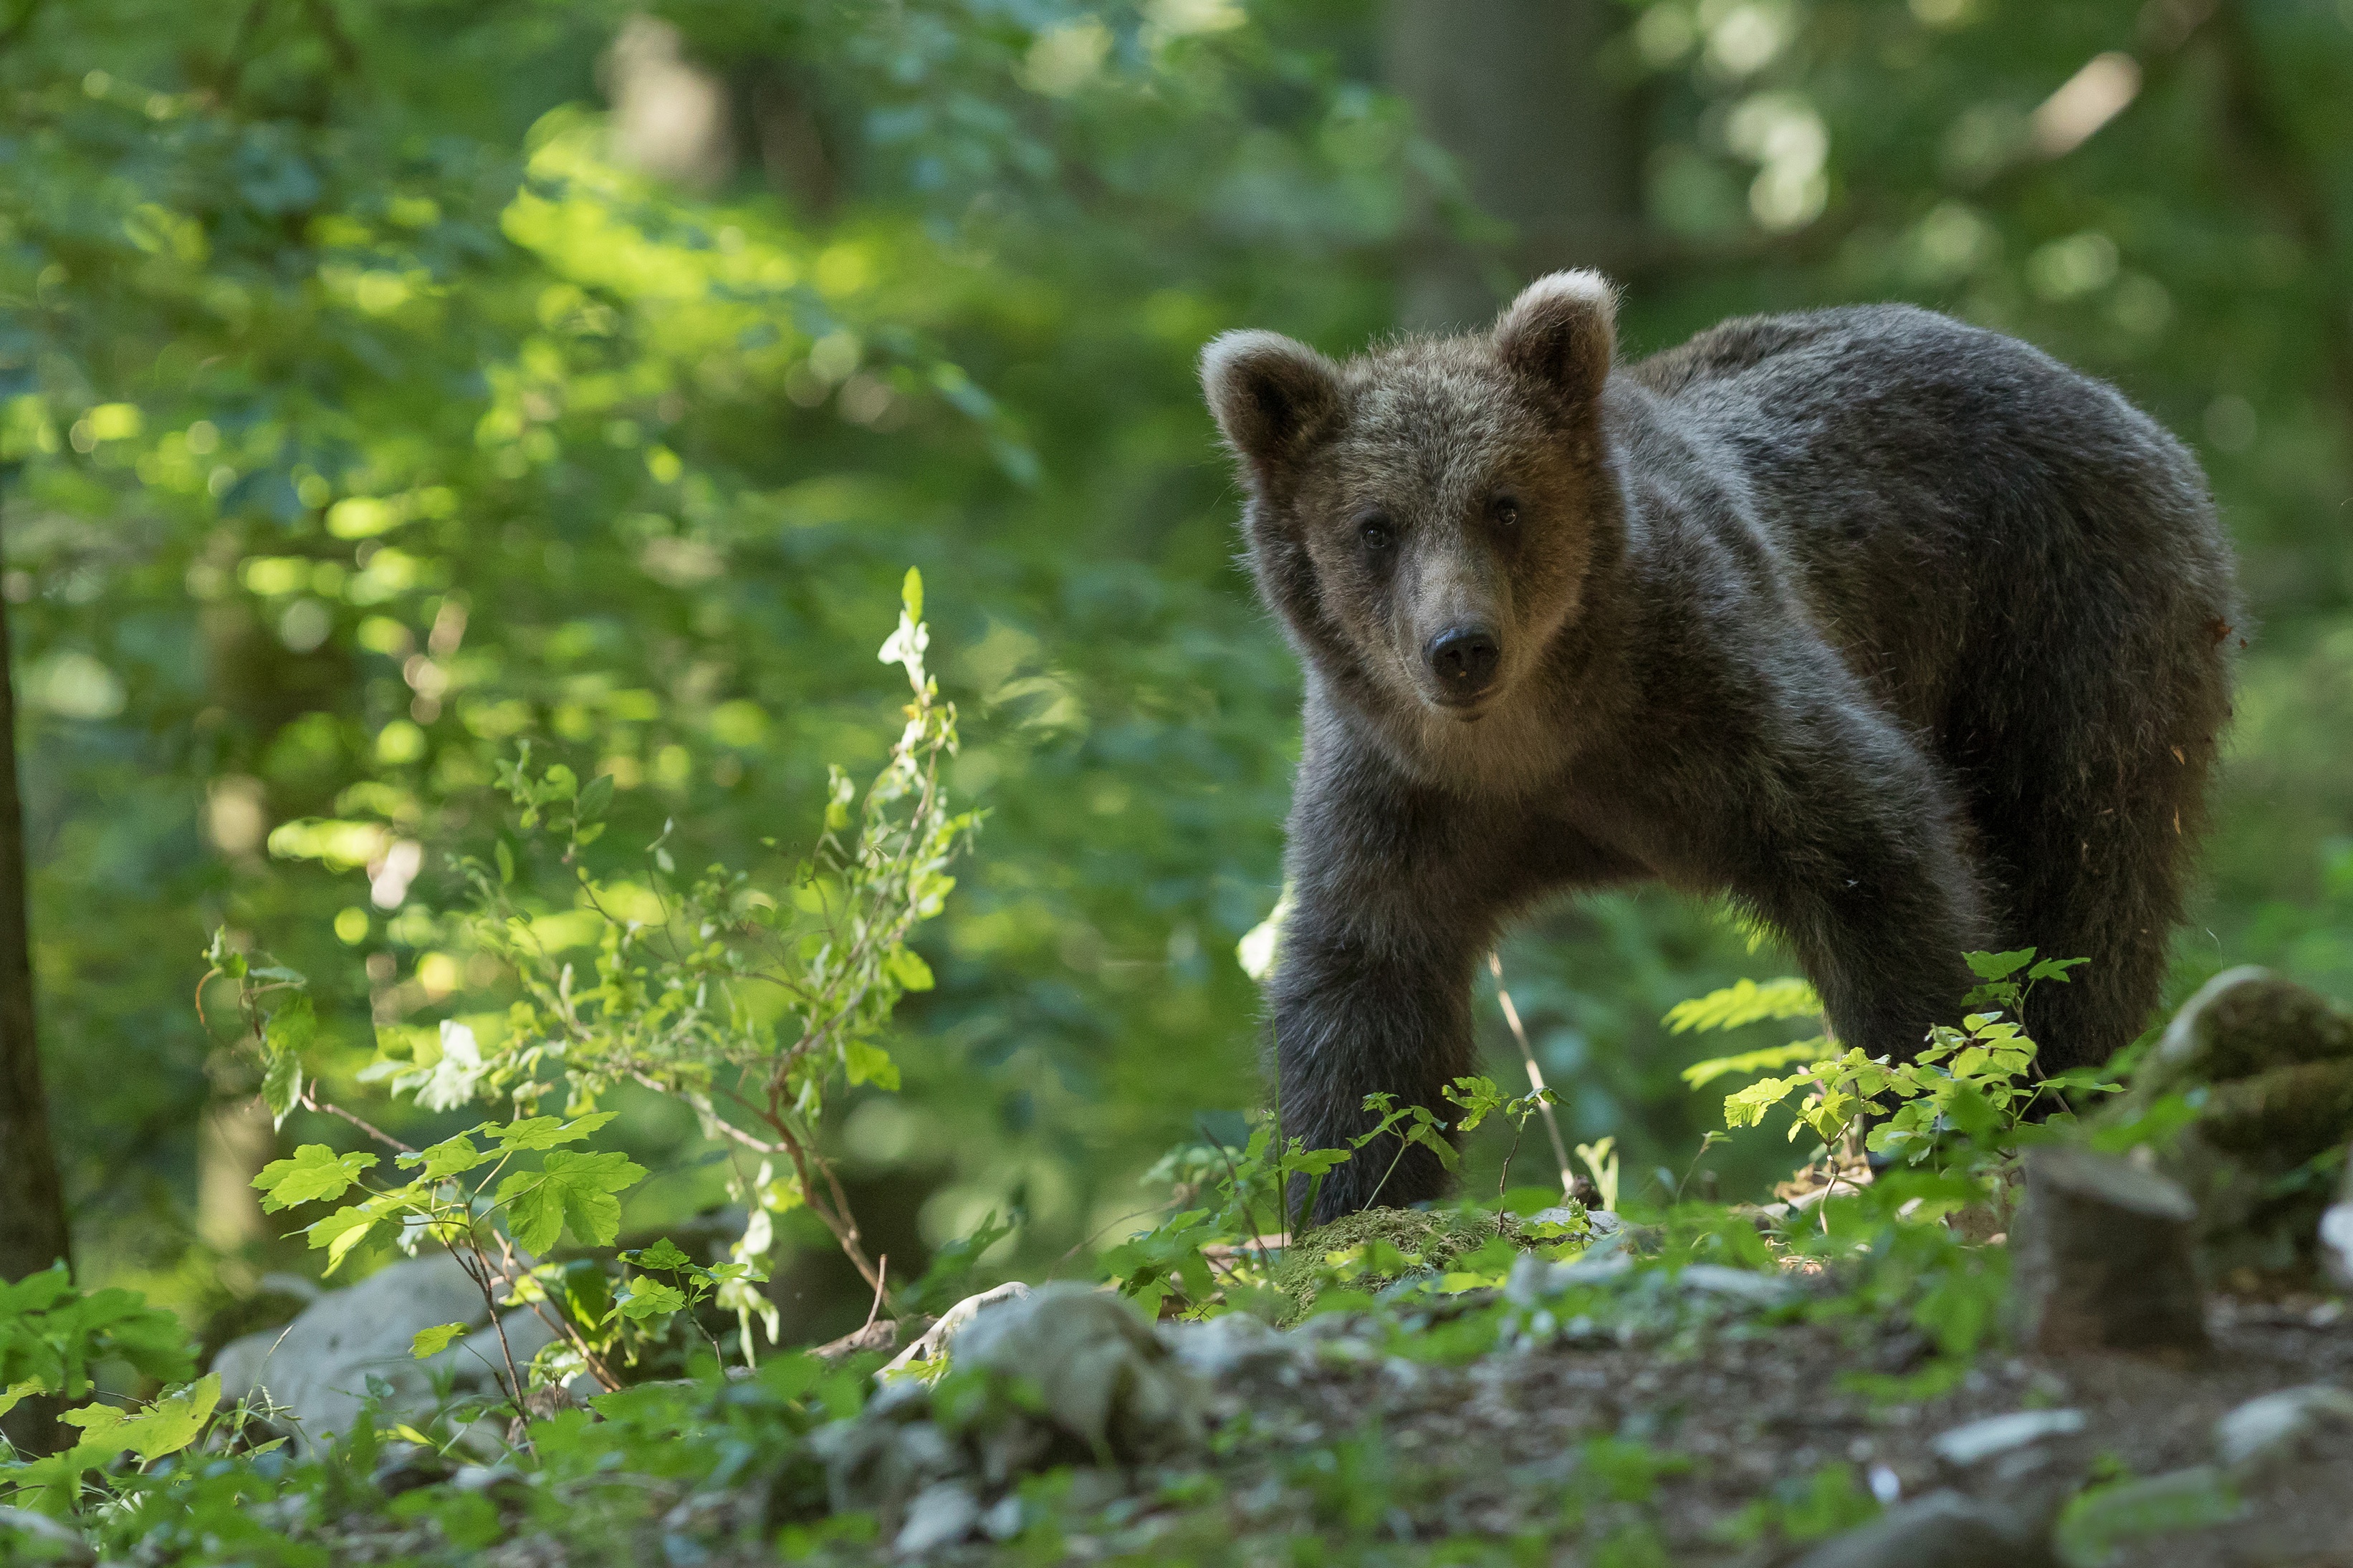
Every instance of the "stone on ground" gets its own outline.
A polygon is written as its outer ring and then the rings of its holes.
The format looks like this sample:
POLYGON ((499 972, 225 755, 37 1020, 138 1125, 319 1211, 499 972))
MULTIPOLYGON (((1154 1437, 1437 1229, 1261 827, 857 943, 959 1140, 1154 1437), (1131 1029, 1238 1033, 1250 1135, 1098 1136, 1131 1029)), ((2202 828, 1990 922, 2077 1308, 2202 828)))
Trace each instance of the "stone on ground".
MULTIPOLYGON (((1001 1298, 974 1310, 948 1345, 949 1377, 976 1379, 951 1406, 934 1402, 933 1386, 908 1375, 890 1380, 858 1417, 820 1429, 811 1442, 826 1467, 829 1500, 835 1511, 872 1510, 902 1556, 927 1552, 987 1530, 1022 1476, 1061 1463, 1129 1466, 1175 1457, 1201 1444, 1206 1425, 1207 1394, 1176 1352, 1127 1302, 1097 1290, 1067 1282, 1001 1298)), ((1249 1335, 1246 1329, 1226 1329, 1220 1339, 1249 1335)))
POLYGON ((1198 1444, 1202 1434, 1201 1390, 1135 1310, 1119 1298, 1073 1283, 1048 1285, 1022 1299, 981 1313, 955 1343, 954 1364, 1034 1392, 1039 1411, 1059 1436, 1096 1457, 1131 1463, 1182 1451, 1198 1444))
POLYGON ((2323 1214, 2318 1228, 2319 1247, 2327 1275, 2336 1286, 2353 1290, 2353 1151, 2348 1151, 2344 1179, 2336 1203, 2323 1214))
POLYGON ((2056 1568, 2047 1538, 2004 1507, 1944 1490, 1894 1508, 1873 1521, 1829 1541, 1798 1561, 1794 1568, 2056 1568))
POLYGON ((2207 1347, 2202 1295, 2192 1257, 2197 1207, 2179 1185, 2150 1171, 2079 1148, 2047 1147, 2031 1150, 2024 1163, 2024 1197, 2011 1239, 2014 1296, 2023 1343, 2046 1354, 2105 1349, 2140 1352, 2196 1352, 2207 1347))
POLYGON ((2216 1454, 2221 1463, 2242 1479, 2283 1463, 2336 1454, 2353 1455, 2353 1393, 2335 1384, 2320 1384, 2284 1389, 2243 1403, 2221 1417, 2215 1428, 2216 1454))
MULTIPOLYGON (((353 1286, 322 1294, 285 1328, 247 1335, 221 1347, 211 1368, 221 1374, 225 1402, 265 1393, 298 1424, 298 1442, 348 1430, 370 1395, 370 1378, 391 1390, 383 1404, 385 1415, 417 1420, 435 1407, 434 1377, 447 1373, 459 1391, 489 1390, 505 1374, 506 1363, 481 1294, 455 1259, 443 1253, 396 1262, 353 1286), (412 1358, 410 1346, 417 1331, 452 1322, 464 1322, 470 1332, 447 1349, 421 1361, 412 1358)), ((520 1370, 554 1338, 553 1331, 528 1309, 517 1308, 502 1317, 508 1348, 520 1370)))

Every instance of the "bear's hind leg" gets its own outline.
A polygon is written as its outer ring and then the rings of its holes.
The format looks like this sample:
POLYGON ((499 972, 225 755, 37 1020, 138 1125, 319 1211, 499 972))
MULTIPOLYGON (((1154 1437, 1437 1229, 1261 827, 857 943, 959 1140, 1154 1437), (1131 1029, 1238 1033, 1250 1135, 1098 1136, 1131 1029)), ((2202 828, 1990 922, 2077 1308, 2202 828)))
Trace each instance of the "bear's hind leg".
POLYGON ((2006 948, 2032 947, 2042 959, 2084 959, 2063 982, 2038 982, 2024 1009, 2028 1031, 2039 1044, 2038 1066, 2047 1073, 2105 1061, 2136 1037, 2157 1003, 2181 903, 2181 863, 2196 803, 2198 769, 2166 755, 2173 778, 2152 767, 2104 789, 2050 787, 2038 798, 2030 794, 1986 804, 1979 826, 1997 873, 2000 940, 2006 948))

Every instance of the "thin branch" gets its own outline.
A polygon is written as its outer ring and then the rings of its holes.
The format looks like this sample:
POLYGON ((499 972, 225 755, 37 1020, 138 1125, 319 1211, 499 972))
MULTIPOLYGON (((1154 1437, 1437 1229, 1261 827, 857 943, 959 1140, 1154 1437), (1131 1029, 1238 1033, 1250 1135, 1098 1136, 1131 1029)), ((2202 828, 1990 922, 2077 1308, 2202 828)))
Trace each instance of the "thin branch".
POLYGON ((375 1127, 347 1110, 332 1102, 318 1099, 307 1084, 300 1101, 306 1109, 339 1117, 376 1140, 404 1153, 417 1154, 420 1151, 375 1127))
MULTIPOLYGON (((1504 986, 1499 953, 1492 950, 1488 957, 1489 970, 1495 982, 1497 998, 1510 1030, 1523 1057, 1532 1092, 1542 1098, 1547 1088, 1528 1036, 1508 990, 1504 986)), ((1575 1178, 1568 1152, 1551 1102, 1540 1099, 1539 1107, 1556 1158, 1564 1198, 1573 1195, 1575 1178)))

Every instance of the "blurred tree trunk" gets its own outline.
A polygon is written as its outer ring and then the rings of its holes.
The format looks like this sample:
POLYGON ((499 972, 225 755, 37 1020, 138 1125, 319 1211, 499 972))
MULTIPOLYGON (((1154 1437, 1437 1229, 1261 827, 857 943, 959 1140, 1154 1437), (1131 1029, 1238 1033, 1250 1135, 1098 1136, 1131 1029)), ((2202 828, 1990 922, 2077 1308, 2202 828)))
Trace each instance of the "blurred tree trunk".
POLYGON ((15 749, 15 719, 5 595, 0 593, 0 1280, 15 1281, 69 1256, 69 1237, 41 1081, 33 1002, 25 844, 15 749))
MULTIPOLYGON (((14 1282, 69 1257, 69 1234, 41 1083, 33 1001, 25 840, 15 750, 16 727, 5 592, 0 592, 0 1281, 14 1282)), ((0 1419, 0 1431, 22 1455, 45 1454, 55 1446, 54 1402, 38 1398, 24 1400, 0 1419)))
POLYGON ((1480 326, 1521 283, 1547 270, 1577 266, 1620 268, 1638 252, 1640 137, 1631 95, 1609 79, 1601 54, 1623 10, 1609 0, 1389 0, 1385 41, 1389 85, 1416 110, 1421 132, 1455 160, 1463 185, 1458 194, 1425 188, 1406 250, 1399 287, 1400 323, 1420 331, 1480 326), (1509 232, 1477 232, 1497 223, 1509 232))

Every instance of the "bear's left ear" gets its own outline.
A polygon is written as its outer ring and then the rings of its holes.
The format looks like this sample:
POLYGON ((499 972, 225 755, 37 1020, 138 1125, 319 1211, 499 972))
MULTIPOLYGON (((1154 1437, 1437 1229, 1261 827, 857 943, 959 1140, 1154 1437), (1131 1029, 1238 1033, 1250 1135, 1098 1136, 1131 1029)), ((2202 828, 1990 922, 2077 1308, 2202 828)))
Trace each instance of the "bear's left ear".
POLYGON ((1577 403, 1599 397, 1614 357, 1616 289, 1602 275, 1589 270, 1556 271, 1528 285, 1498 319, 1492 336, 1499 357, 1511 372, 1577 403))

